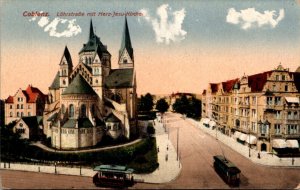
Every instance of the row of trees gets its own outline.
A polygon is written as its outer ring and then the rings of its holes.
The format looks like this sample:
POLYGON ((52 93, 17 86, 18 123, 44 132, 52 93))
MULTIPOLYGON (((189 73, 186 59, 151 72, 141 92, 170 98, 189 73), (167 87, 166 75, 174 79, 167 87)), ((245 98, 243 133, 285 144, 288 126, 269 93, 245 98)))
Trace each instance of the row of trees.
MULTIPOLYGON (((178 98, 176 99, 174 104, 172 106, 173 110, 178 113, 183 114, 184 114, 188 117, 199 119, 201 115, 201 101, 193 96, 191 98, 187 98, 187 96, 183 94, 178 98)), ((145 94, 147 95, 142 95, 138 102, 138 109, 140 113, 151 112, 154 107, 153 96, 149 93, 145 94)), ((155 109, 160 112, 162 113, 166 112, 169 108, 170 105, 167 102, 163 97, 156 102, 155 109)))

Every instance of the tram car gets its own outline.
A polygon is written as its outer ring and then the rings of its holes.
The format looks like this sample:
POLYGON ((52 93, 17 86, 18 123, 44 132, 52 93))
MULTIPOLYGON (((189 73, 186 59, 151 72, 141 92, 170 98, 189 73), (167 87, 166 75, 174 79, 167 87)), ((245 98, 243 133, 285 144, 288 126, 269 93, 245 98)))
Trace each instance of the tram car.
POLYGON ((134 170, 125 166, 115 165, 99 165, 94 168, 94 171, 98 171, 97 172, 93 177, 93 182, 96 186, 107 187, 113 187, 120 188, 129 187, 134 185, 134 179, 133 174, 134 170))
POLYGON ((239 186, 240 182, 240 176, 241 170, 237 167, 230 161, 223 156, 219 155, 215 155, 217 156, 213 156, 214 160, 214 168, 215 170, 229 186, 239 186))

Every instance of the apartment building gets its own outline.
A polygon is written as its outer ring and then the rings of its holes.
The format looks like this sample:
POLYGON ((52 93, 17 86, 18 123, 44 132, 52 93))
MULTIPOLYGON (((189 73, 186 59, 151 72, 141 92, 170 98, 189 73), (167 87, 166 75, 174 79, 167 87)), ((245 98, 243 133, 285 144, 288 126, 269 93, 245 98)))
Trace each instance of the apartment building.
POLYGON ((244 74, 242 77, 218 83, 212 83, 208 85, 208 88, 203 91, 202 98, 202 117, 206 117, 206 123, 211 122, 219 131, 236 139, 242 143, 260 151, 266 151, 270 152, 274 151, 279 152, 283 150, 293 151, 299 149, 300 131, 300 109, 299 105, 300 97, 300 73, 298 68, 295 73, 288 70, 290 69, 284 68, 281 64, 273 70, 260 73, 248 76, 244 74))

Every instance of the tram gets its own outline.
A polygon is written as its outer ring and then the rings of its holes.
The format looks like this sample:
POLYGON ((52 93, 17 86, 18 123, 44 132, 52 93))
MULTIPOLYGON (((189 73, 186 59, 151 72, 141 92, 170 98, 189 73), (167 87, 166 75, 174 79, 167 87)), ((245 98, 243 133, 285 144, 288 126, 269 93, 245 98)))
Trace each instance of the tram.
POLYGON ((117 188, 125 187, 129 187, 134 185, 134 181, 133 172, 134 170, 125 166, 115 165, 99 165, 94 168, 94 171, 98 171, 97 172, 93 177, 93 182, 96 186, 109 187, 119 187, 117 188))
POLYGON ((214 160, 214 167, 215 171, 219 174, 228 185, 233 186, 239 186, 240 182, 240 174, 241 172, 239 168, 237 167, 230 161, 223 156, 219 155, 215 155, 217 156, 213 156, 214 160))

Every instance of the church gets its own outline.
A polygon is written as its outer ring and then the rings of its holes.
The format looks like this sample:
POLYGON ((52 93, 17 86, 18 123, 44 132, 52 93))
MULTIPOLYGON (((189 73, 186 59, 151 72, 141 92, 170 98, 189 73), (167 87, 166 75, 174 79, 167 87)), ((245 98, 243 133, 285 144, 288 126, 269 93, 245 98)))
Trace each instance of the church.
POLYGON ((122 137, 129 139, 136 131, 137 121, 137 113, 136 74, 134 68, 134 54, 131 42, 127 19, 125 16, 125 20, 118 60, 118 69, 112 69, 111 64, 111 55, 108 50, 106 45, 101 42, 99 37, 94 32, 92 20, 90 22, 90 26, 88 40, 79 52, 79 60, 78 65, 74 66, 71 55, 66 45, 60 61, 58 71, 52 83, 49 88, 48 99, 43 116, 44 134, 49 138, 50 136, 52 146, 58 149, 75 149, 95 146, 100 143, 104 135, 110 136, 113 140, 122 137))

